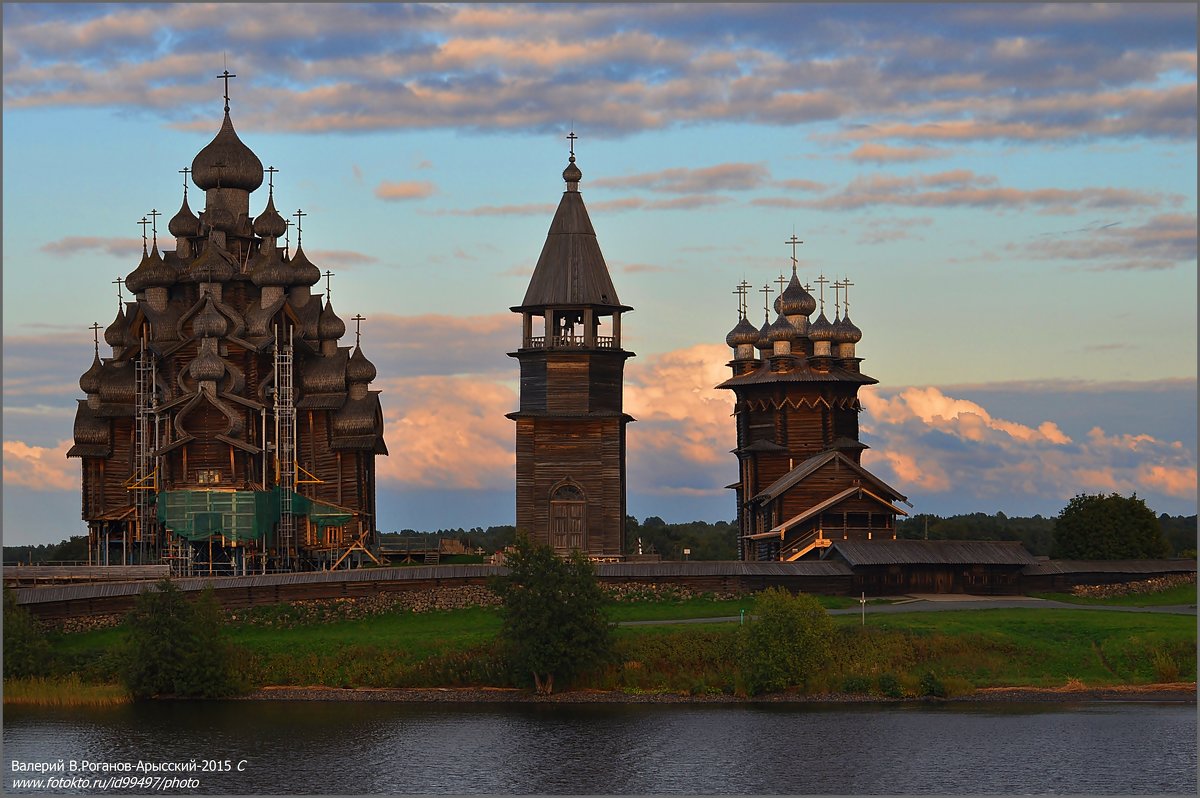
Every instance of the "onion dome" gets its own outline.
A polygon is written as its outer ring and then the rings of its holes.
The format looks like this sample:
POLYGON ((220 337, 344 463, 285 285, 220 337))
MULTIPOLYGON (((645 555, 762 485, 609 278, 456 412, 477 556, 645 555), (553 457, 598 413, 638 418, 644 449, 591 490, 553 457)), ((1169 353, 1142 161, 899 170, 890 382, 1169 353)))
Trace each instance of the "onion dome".
POLYGON ((801 284, 796 274, 793 273, 791 280, 781 295, 776 299, 775 306, 776 311, 784 315, 796 315, 809 316, 818 307, 815 299, 801 284))
POLYGON ((569 163, 562 173, 563 179, 568 183, 578 183, 582 177, 582 172, 576 164, 574 155, 569 156, 569 163))
POLYGON ((377 375, 377 369, 363 354, 361 346, 356 346, 354 353, 350 358, 346 368, 346 378, 349 383, 370 383, 377 375))
POLYGON ((195 379, 203 381, 217 381, 224 375, 226 368, 225 364, 219 356, 209 346, 202 346, 200 354, 189 364, 189 374, 195 379))
POLYGON ((199 235, 199 220, 190 208, 185 195, 180 209, 176 215, 172 217, 168 224, 168 230, 175 237, 191 237, 199 235))
POLYGON ((196 283, 220 283, 232 279, 235 273, 233 265, 221 255, 218 247, 210 240, 201 253, 187 268, 184 274, 180 276, 181 281, 196 283))
POLYGON ((268 250, 264 248, 252 263, 249 275, 253 283, 259 287, 274 286, 288 286, 297 282, 295 270, 283 260, 282 252, 278 249, 272 249, 268 250))
POLYGON ((97 352, 91 366, 80 378, 79 381, 80 388, 87 395, 99 394, 101 385, 101 371, 102 365, 97 352))
POLYGON ((194 335, 201 337, 221 338, 227 333, 229 325, 228 320, 215 308, 210 295, 206 300, 205 305, 192 321, 192 328, 194 335))
POLYGON ((260 160, 237 136, 227 110, 221 128, 213 140, 196 155, 192 164, 192 180, 200 189, 231 188, 253 191, 262 185, 263 179, 263 168, 260 160))
POLYGON ((260 237, 277 237, 283 236, 287 229, 287 223, 277 211, 273 203, 273 191, 269 196, 267 205, 263 213, 253 220, 253 232, 260 237))
POLYGON ((774 323, 770 325, 767 331, 767 337, 772 343, 778 341, 791 341, 797 334, 797 330, 787 318, 780 314, 774 323))
POLYGON ((856 343, 862 339, 862 331, 853 324, 848 315, 833 324, 833 328, 834 332, 832 340, 838 343, 856 343))
POLYGON ((768 350, 774 348, 769 336, 773 324, 767 319, 762 327, 758 331, 755 346, 761 350, 768 350))
POLYGON ((302 247, 298 245, 295 255, 291 258, 290 263, 293 270, 292 285, 306 285, 311 286, 317 284, 321 278, 320 269, 311 263, 304 254, 302 247))
POLYGON ((128 324, 123 307, 119 307, 117 314, 113 322, 105 329, 104 338, 107 344, 112 347, 122 347, 127 345, 128 341, 128 333, 127 328, 128 324))
POLYGON ((178 272, 173 268, 165 263, 155 245, 151 253, 144 257, 138 267, 125 278, 125 285, 131 292, 138 293, 148 288, 168 287, 174 284, 178 278, 178 272))
POLYGON ((757 342, 759 335, 759 331, 743 316, 737 324, 727 335, 725 340, 728 346, 734 348, 740 345, 753 344, 757 342))
POLYGON ((808 337, 814 341, 831 341, 833 336, 833 326, 822 311, 816 320, 811 323, 808 332, 808 337))
POLYGON ((345 323, 337 316, 332 307, 332 303, 328 301, 325 306, 320 315, 318 323, 318 338, 321 340, 336 340, 341 338, 345 334, 346 328, 345 323))

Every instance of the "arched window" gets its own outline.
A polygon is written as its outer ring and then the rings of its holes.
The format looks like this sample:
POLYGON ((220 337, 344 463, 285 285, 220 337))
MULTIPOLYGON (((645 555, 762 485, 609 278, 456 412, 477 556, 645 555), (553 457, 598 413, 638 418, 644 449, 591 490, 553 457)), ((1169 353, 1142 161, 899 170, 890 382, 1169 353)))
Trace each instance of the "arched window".
POLYGON ((552 489, 550 495, 550 544, 557 553, 568 553, 573 550, 586 550, 586 498, 581 486, 569 481, 558 484, 552 489))

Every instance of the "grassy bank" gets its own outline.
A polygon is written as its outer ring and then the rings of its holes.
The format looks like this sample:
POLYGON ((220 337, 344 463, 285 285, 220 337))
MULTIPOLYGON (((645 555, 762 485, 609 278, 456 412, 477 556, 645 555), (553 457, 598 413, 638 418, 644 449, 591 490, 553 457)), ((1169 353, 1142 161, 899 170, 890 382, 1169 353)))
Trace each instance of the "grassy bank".
POLYGON ((113 684, 84 684, 76 673, 61 677, 40 677, 4 680, 3 705, 22 706, 61 707, 111 706, 130 702, 130 696, 123 687, 113 684))
POLYGON ((1034 597, 1069 603, 1093 605, 1132 606, 1193 606, 1197 604, 1197 585, 1193 582, 1150 593, 1134 593, 1101 597, 1083 596, 1070 593, 1032 593, 1034 597))
MULTIPOLYGON (((1194 616, 1025 608, 870 615, 865 629, 856 615, 836 618, 833 667, 810 675, 802 689, 812 693, 845 692, 894 697, 965 694, 982 687, 1013 686, 1059 687, 1076 683, 1094 687, 1196 680, 1196 633, 1194 616)), ((497 608, 473 608, 420 613, 390 612, 367 618, 268 625, 238 621, 227 626, 228 637, 238 650, 238 677, 248 689, 263 685, 325 685, 335 687, 428 687, 505 686, 522 681, 524 675, 510 673, 493 641, 501 625, 497 608)), ((740 693, 736 624, 619 627, 614 659, 568 686, 637 692, 740 693)), ((75 678, 76 683, 117 681, 115 652, 123 630, 108 629, 51 636, 56 678, 75 678)), ((613 620, 736 616, 750 601, 692 598, 673 602, 637 602, 609 607, 613 620)))

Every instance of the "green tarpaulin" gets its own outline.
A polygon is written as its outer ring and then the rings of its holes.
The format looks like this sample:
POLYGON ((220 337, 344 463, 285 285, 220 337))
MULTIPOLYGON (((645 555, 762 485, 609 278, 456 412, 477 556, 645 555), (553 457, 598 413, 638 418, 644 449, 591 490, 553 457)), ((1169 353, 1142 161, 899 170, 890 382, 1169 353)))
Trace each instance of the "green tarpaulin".
MULTIPOLYGON (((213 536, 224 536, 228 542, 255 541, 273 537, 274 527, 280 516, 282 488, 266 491, 219 491, 189 490, 167 491, 157 494, 157 518, 167 529, 188 540, 203 540, 213 536)), ((351 521, 352 513, 291 492, 291 515, 307 518, 323 534, 327 527, 345 525, 351 521)))

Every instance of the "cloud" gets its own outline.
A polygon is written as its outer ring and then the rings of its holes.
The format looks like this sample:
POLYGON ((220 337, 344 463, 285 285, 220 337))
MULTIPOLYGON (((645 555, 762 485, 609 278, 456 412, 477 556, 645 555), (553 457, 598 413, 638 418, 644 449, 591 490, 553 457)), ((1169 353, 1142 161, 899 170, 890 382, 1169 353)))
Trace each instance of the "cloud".
POLYGON ((4 440, 3 445, 3 477, 7 487, 18 487, 40 491, 79 491, 81 484, 79 461, 67 459, 66 453, 73 443, 69 440, 63 440, 53 447, 32 446, 18 440, 4 440))
POLYGON ((931 147, 895 147, 884 144, 870 143, 863 143, 845 157, 850 160, 862 163, 875 163, 879 164, 909 162, 934 159, 944 156, 944 151, 931 147))
POLYGON ((994 176, 976 174, 968 170, 953 170, 934 174, 901 177, 877 175, 855 178, 840 190, 825 197, 809 200, 776 197, 752 199, 751 204, 772 207, 801 207, 828 210, 848 210, 889 206, 931 208, 1037 209, 1047 213, 1070 214, 1086 209, 1153 208, 1168 204, 1177 204, 1183 200, 1181 196, 1110 187, 1075 189, 1046 188, 1022 189, 999 186, 994 176))
POLYGON ((654 172, 591 180, 590 185, 606 188, 633 188, 657 192, 683 194, 703 194, 715 191, 738 191, 755 189, 769 179, 769 171, 763 163, 729 163, 695 169, 687 168, 671 168, 654 172))
POLYGON ((1109 224, 1098 228, 1090 227, 1049 238, 1044 238, 1022 245, 1010 245, 1009 250, 1018 249, 1024 256, 1047 260, 1082 262, 1083 267, 1092 271, 1122 270, 1133 271, 1146 271, 1170 269, 1195 264, 1197 257, 1197 220, 1194 214, 1162 214, 1147 219, 1143 224, 1134 226, 1109 224))
POLYGON ((976 402, 955 397, 936 387, 926 385, 887 393, 872 387, 859 392, 864 408, 862 436, 873 448, 864 452, 864 463, 901 490, 923 494, 929 499, 938 494, 976 505, 1019 499, 1026 505, 1037 502, 1056 507, 1079 492, 1115 492, 1176 501, 1195 497, 1196 454, 1179 441, 1165 440, 1146 433, 1109 434, 1097 426, 1074 439, 1052 419, 1029 425, 997 417, 976 402))
POLYGON ((497 383, 464 376, 423 376, 412 378, 382 380, 378 384, 387 400, 385 406, 385 436, 391 456, 377 459, 377 477, 380 482, 398 484, 408 487, 490 489, 513 485, 515 426, 504 416, 518 407, 518 398, 512 390, 497 383))
POLYGON ((527 204, 515 204, 498 206, 494 205, 480 206, 464 209, 440 209, 420 212, 438 216, 444 215, 455 216, 466 216, 470 217, 547 215, 552 213, 557 209, 555 205, 543 203, 531 203, 527 204))
POLYGON ((652 273, 675 272, 680 270, 672 267, 652 264, 638 263, 632 263, 619 266, 620 271, 627 274, 652 273))
POLYGON ((334 266, 346 269, 378 262, 378 258, 371 255, 349 250, 321 250, 315 249, 307 253, 314 262, 319 262, 323 265, 334 266))
POLYGON ((401 201, 419 199, 423 199, 433 195, 436 191, 434 184, 428 181, 418 181, 396 182, 383 181, 375 188, 374 193, 377 198, 387 201, 401 201))
POLYGON ((591 135, 614 136, 687 125, 737 123, 793 125, 832 120, 844 126, 843 135, 871 140, 1068 140, 1157 136, 1190 143, 1195 138, 1194 86, 1181 85, 1179 75, 1195 74, 1195 10, 1182 4, 1141 14, 1132 6, 1086 6, 1069 14, 1025 9, 1002 21, 976 22, 991 12, 969 6, 874 8, 781 4, 750 6, 611 5, 482 7, 429 4, 309 4, 282 18, 271 5, 240 4, 234 13, 216 4, 46 7, 28 3, 5 10, 5 110, 47 106, 106 107, 146 111, 175 125, 211 129, 211 119, 196 116, 219 96, 210 75, 211 53, 224 46, 239 54, 237 71, 248 79, 236 86, 237 120, 248 129, 303 132, 444 128, 546 132, 571 119, 591 135))
POLYGON ((89 252, 94 252, 127 259, 136 259, 141 257, 142 241, 136 238, 81 236, 69 236, 40 246, 41 251, 56 255, 72 255, 89 252))

